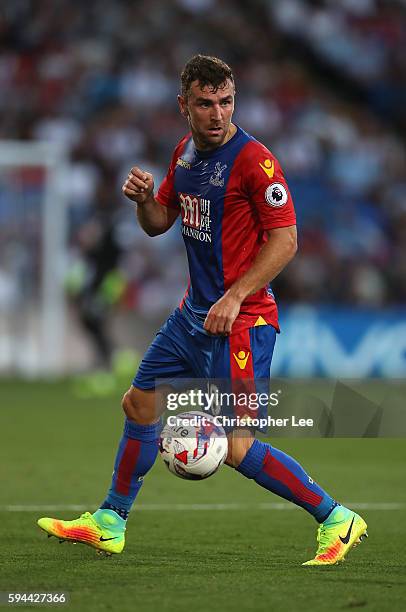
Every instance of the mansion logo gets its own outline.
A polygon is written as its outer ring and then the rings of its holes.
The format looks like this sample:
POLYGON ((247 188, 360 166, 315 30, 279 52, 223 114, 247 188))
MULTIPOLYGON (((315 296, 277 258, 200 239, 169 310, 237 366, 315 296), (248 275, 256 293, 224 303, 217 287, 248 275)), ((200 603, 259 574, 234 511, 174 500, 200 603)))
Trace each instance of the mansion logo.
POLYGON ((212 239, 211 233, 210 204, 210 200, 183 193, 179 193, 179 199, 181 207, 182 219, 182 234, 193 238, 199 241, 211 243, 212 239))

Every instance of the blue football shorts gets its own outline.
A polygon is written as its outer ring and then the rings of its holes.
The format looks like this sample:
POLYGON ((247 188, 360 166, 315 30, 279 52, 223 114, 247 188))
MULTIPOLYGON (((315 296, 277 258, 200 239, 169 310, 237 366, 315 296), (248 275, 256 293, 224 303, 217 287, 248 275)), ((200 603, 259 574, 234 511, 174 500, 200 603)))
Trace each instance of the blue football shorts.
MULTIPOLYGON (((270 369, 276 337, 276 329, 270 325, 264 325, 243 329, 228 336, 213 336, 204 331, 201 323, 195 319, 189 310, 177 308, 166 321, 147 350, 132 383, 134 387, 144 390, 153 390, 165 378, 165 383, 177 388, 184 378, 188 380, 188 384, 195 379, 207 381, 213 391, 213 385, 219 385, 220 392, 231 393, 235 402, 221 402, 221 415, 247 416, 258 420, 267 415, 268 407, 264 394, 269 394, 270 369), (263 396, 262 401, 258 402, 259 395, 263 396)), ((255 429, 264 430, 267 427, 255 425, 255 429)), ((211 412, 215 414, 214 405, 211 412)))

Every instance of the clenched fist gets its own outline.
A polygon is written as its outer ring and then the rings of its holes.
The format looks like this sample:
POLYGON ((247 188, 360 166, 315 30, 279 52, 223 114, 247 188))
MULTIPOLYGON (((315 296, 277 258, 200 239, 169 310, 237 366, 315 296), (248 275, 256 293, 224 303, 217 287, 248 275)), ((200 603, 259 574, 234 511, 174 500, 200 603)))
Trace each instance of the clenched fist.
POLYGON ((132 167, 126 180, 123 185, 122 190, 125 196, 138 204, 142 204, 150 198, 154 188, 154 180, 152 174, 144 171, 137 167, 132 167))

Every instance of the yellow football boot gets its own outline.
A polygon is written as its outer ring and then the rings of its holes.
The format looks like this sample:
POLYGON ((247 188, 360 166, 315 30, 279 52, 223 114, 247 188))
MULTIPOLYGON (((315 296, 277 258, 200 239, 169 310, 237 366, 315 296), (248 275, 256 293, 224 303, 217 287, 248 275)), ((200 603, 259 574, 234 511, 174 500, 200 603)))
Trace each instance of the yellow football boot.
POLYGON ((344 561, 346 554, 350 551, 352 547, 357 546, 364 538, 368 537, 367 530, 367 524, 359 515, 342 506, 337 506, 331 513, 326 521, 320 525, 317 533, 318 549, 314 558, 302 564, 305 566, 313 566, 332 565, 344 561))
POLYGON ((125 542, 125 521, 118 515, 114 511, 106 509, 102 509, 92 514, 88 512, 83 514, 77 519, 68 521, 50 518, 40 518, 37 523, 48 535, 48 537, 55 536, 61 542, 68 541, 76 543, 82 543, 90 546, 107 555, 122 553, 125 542))

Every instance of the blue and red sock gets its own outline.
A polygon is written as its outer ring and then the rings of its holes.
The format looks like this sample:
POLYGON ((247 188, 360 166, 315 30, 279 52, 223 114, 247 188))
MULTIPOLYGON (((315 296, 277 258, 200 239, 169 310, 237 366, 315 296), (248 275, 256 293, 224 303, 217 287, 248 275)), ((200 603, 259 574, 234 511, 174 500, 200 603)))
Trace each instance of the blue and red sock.
POLYGON ((237 469, 242 474, 250 479, 254 479, 256 483, 279 496, 307 510, 319 523, 323 522, 338 503, 310 478, 298 462, 285 453, 258 440, 254 440, 253 444, 237 469))
POLYGON ((120 442, 115 462, 112 482, 106 498, 100 508, 113 510, 126 520, 131 507, 143 483, 143 478, 153 465, 158 453, 158 441, 161 428, 161 421, 151 425, 139 425, 132 421, 126 419, 123 436, 120 442))

